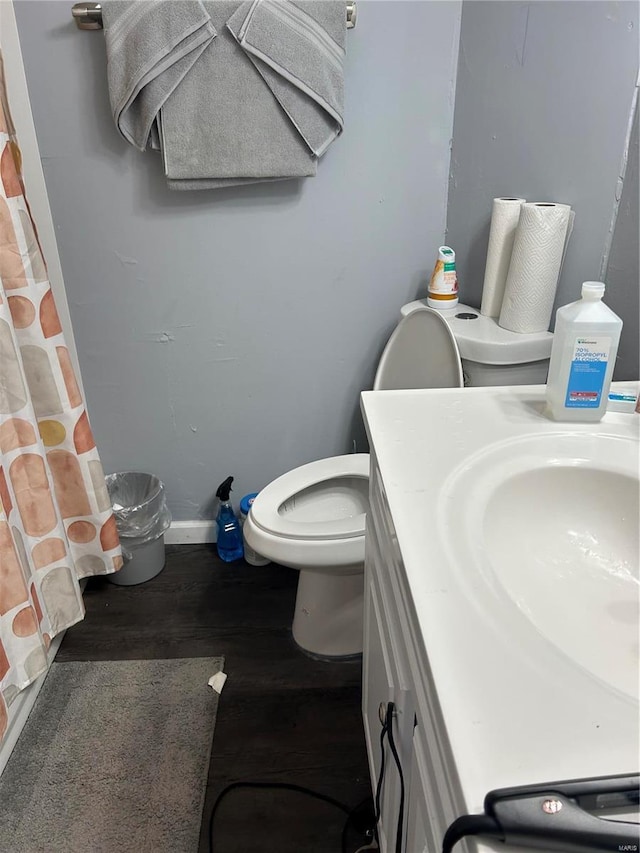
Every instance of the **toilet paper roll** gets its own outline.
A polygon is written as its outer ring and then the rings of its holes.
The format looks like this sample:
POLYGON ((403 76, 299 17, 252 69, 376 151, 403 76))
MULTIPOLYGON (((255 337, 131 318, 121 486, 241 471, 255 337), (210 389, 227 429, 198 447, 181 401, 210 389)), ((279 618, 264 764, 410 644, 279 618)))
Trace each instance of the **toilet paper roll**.
POLYGON ((494 198, 493 205, 481 305, 481 314, 497 318, 500 314, 517 225, 519 220, 521 207, 527 200, 520 198, 494 198))
POLYGON ((569 205, 543 202, 523 204, 515 236, 499 321, 501 327, 518 333, 530 333, 548 330, 566 243, 573 213, 569 205))

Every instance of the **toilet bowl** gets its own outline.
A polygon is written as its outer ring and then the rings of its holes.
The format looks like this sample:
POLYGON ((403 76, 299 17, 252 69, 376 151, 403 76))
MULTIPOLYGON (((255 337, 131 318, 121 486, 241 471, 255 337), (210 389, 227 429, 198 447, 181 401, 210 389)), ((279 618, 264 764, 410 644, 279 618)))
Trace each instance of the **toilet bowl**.
MULTIPOLYGON (((259 492, 245 521, 244 535, 251 548, 273 561, 300 571, 292 631, 295 642, 308 654, 322 658, 346 658, 361 654, 363 642, 363 584, 366 515, 368 508, 369 454, 351 454, 311 462, 282 475, 259 492)), ((402 319, 392 334, 382 354, 374 382, 374 391, 408 388, 463 387, 461 362, 454 336, 446 322, 438 312, 422 306, 402 319)))
POLYGON ((362 651, 362 600, 365 523, 368 504, 369 454, 351 454, 311 462, 281 476, 263 489, 255 500, 245 522, 244 533, 252 548, 276 562, 301 570, 292 629, 294 640, 304 651, 323 657, 349 657, 362 651))

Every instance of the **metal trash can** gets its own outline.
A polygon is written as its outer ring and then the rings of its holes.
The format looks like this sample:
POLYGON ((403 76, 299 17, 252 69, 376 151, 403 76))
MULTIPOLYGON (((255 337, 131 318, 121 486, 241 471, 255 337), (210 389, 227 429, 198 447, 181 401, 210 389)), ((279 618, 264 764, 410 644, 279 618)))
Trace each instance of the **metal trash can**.
POLYGON ((112 583, 120 585, 133 585, 145 582, 156 576, 165 566, 164 533, 171 523, 171 515, 167 507, 164 485, 155 475, 139 472, 119 472, 109 475, 105 478, 123 551, 124 565, 119 571, 107 576, 112 583))

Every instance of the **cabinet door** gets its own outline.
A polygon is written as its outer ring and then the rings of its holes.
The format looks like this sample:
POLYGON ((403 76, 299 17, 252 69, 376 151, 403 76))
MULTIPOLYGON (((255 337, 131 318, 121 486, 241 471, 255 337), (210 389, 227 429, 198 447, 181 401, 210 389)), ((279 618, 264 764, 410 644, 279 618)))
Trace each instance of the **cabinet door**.
MULTIPOLYGON (((381 709, 385 712, 388 701, 394 701, 396 712, 393 721, 393 734, 403 770, 406 790, 409 780, 411 732, 413 725, 413 696, 407 685, 395 655, 384 608, 372 579, 368 577, 365 587, 365 627, 363 669, 363 717, 373 792, 374 796, 380 771, 381 759, 380 735, 382 730, 381 709)), ((395 849, 401 790, 399 774, 385 738, 385 767, 381 801, 381 819, 378 826, 380 848, 383 853, 393 853, 395 849)))
POLYGON ((429 793, 431 784, 429 770, 416 729, 414 733, 409 788, 408 792, 407 807, 406 853, 437 853, 442 849, 434 836, 429 793))
MULTIPOLYGON (((382 630, 382 618, 379 604, 373 583, 369 581, 365 587, 364 651, 363 656, 363 719, 373 795, 375 796, 381 763, 381 752, 380 739, 382 728, 380 717, 380 706, 392 701, 394 696, 394 681, 390 649, 386 645, 382 630)), ((386 827, 383 820, 383 825, 378 827, 379 842, 382 853, 392 849, 386 836, 386 827)), ((385 792, 385 804, 389 792, 387 784, 385 792)))

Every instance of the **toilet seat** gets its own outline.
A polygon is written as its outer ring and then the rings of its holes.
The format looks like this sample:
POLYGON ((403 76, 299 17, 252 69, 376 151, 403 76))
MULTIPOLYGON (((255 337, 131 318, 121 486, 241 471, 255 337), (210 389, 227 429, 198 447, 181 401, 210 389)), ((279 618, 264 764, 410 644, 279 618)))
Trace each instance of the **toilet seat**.
POLYGON ((369 469, 369 454, 350 454, 322 459, 301 466, 279 477, 260 491, 250 510, 250 518, 257 527, 270 534, 292 540, 341 540, 364 536, 366 518, 369 469), (306 520, 305 504, 313 502, 314 521, 306 520), (361 490, 354 484, 353 480, 361 480, 361 490), (305 496, 311 489, 315 494, 305 496), (296 496, 301 507, 296 507, 296 496))

